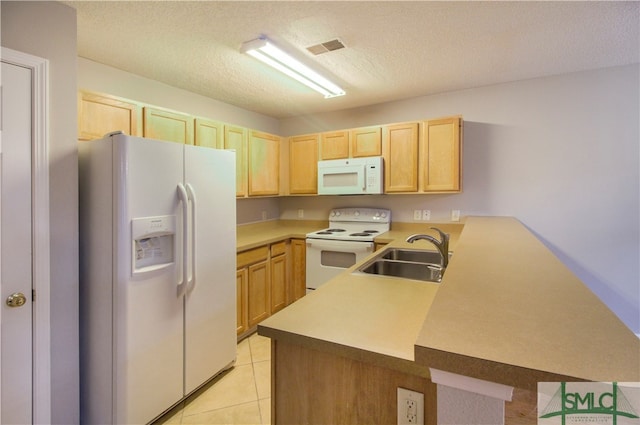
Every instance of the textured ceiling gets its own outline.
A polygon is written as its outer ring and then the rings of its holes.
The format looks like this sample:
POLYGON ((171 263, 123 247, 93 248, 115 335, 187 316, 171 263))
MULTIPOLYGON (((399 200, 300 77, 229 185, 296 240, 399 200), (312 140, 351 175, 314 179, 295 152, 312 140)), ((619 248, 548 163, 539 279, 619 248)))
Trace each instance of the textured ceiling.
POLYGON ((92 1, 86 2, 64 1, 78 11, 78 52, 79 56, 250 110, 278 118, 327 111, 332 111, 418 96, 564 73, 640 62, 640 2, 537 2, 317 1, 92 1), (329 99, 272 71, 251 57, 239 53, 241 43, 265 35, 342 86, 348 92, 345 96, 329 99), (314 56, 305 48, 337 37, 347 46, 343 49, 314 56))

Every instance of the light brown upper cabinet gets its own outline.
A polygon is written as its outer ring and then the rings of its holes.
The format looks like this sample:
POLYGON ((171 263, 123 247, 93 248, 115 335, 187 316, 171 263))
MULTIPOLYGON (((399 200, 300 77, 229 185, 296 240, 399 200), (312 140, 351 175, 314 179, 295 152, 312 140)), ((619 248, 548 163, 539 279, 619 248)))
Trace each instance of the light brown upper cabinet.
POLYGON ((218 149, 222 149, 224 146, 224 127, 222 123, 201 118, 195 118, 195 145, 218 149))
POLYGON ((364 128, 359 128, 350 130, 351 157, 379 156, 382 154, 381 143, 381 127, 368 127, 364 128))
POLYGON ((247 195, 247 131, 244 127, 224 126, 224 149, 234 150, 236 153, 236 197, 243 197, 247 195))
POLYGON ((423 192, 459 192, 461 188, 461 133, 462 119, 458 117, 449 117, 440 119, 425 121, 423 127, 423 134, 420 147, 420 187, 423 192))
POLYGON ((280 148, 281 138, 277 136, 256 131, 251 131, 249 137, 249 174, 248 178, 249 188, 249 196, 260 196, 279 195, 279 170, 280 148))
POLYGON ((144 137, 159 140, 170 141, 185 144, 193 145, 194 122, 194 118, 189 115, 158 108, 144 107, 143 109, 144 123, 143 128, 144 137))
POLYGON ((311 134, 309 135, 290 137, 289 142, 289 194, 313 194, 317 193, 317 172, 318 150, 318 134, 311 134))
POLYGON ((417 122, 413 122, 386 126, 383 127, 383 153, 384 159, 385 193, 400 192, 416 192, 418 189, 418 156, 419 126, 417 122))
POLYGON ((141 106, 137 103, 113 96, 83 91, 78 91, 78 136, 79 140, 92 140, 102 138, 105 134, 119 130, 128 135, 137 136, 141 136, 142 110, 141 106))
POLYGON ((320 157, 322 160, 341 159, 348 158, 350 153, 349 132, 348 130, 346 131, 327 132, 321 134, 320 157))

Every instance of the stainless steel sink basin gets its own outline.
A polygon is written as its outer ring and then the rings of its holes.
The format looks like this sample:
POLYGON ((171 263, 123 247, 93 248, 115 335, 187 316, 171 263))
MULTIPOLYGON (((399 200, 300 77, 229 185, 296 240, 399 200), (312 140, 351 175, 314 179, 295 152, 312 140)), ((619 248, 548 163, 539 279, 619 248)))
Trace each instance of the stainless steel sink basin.
POLYGON ((443 270, 437 264, 432 264, 402 261, 380 259, 367 264, 367 265, 359 270, 365 273, 379 275, 434 282, 441 282, 443 270))
MULTIPOLYGON (((395 248, 389 248, 384 251, 381 258, 386 259, 405 261, 423 263, 440 264, 441 260, 439 252, 433 251, 409 249, 395 248)), ((451 258, 451 253, 449 253, 449 257, 451 258)))
MULTIPOLYGON (((440 255, 437 251, 397 248, 387 248, 358 268, 354 273, 362 273, 385 276, 439 283, 445 270, 441 266, 441 260, 440 255)), ((450 258, 453 253, 449 253, 450 258)))

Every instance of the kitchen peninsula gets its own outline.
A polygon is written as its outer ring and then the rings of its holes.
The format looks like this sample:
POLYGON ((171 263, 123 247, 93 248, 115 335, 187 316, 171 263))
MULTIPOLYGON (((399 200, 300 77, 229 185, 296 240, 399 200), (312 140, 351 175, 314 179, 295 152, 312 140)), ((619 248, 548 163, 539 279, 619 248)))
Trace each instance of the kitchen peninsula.
MULTIPOLYGON (((640 381, 640 340, 518 220, 508 217, 468 217, 463 226, 454 224, 444 230, 452 234, 450 248, 454 253, 441 284, 374 276, 353 274, 354 267, 258 325, 258 333, 272 339, 272 423, 396 423, 396 387, 402 387, 425 393, 425 424, 436 424, 440 389, 432 381, 433 369, 515 388, 512 403, 506 403, 505 424, 520 416, 520 423, 535 423, 535 394, 537 381, 640 381)), ((392 246, 408 246, 404 239, 410 233, 393 228, 375 240, 392 246)), ((431 244, 422 241, 414 243, 412 248, 434 249, 431 244)))

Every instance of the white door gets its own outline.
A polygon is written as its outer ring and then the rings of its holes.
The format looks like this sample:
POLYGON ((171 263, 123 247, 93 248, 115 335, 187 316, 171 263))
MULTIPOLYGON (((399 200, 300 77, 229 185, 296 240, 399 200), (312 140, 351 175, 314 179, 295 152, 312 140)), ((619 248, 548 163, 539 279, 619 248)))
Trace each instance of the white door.
POLYGON ((31 300, 32 284, 31 153, 32 70, 3 62, 1 71, 2 81, 2 93, 1 188, 0 211, 1 224, 0 233, 1 244, 0 282, 2 306, 0 310, 1 332, 0 338, 1 362, 0 366, 1 374, 1 423, 11 424, 32 423, 32 304, 31 300))

